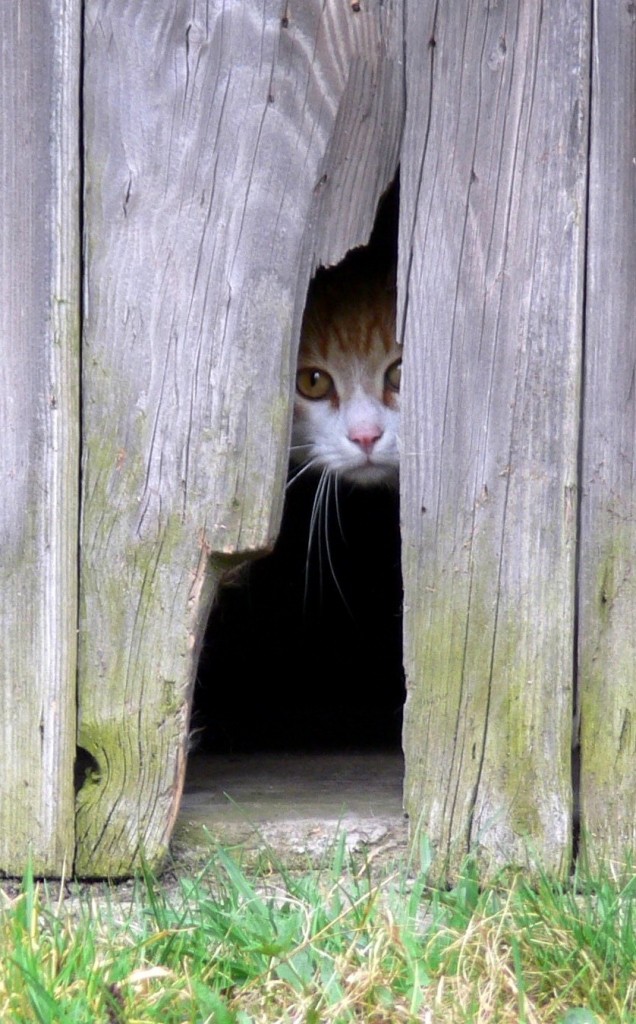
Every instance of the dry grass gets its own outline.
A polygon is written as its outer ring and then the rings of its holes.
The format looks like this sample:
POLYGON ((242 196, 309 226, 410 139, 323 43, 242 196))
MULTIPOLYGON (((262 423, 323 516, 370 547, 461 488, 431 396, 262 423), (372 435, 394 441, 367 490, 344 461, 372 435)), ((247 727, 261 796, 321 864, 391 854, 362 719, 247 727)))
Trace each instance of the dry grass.
POLYGON ((138 1024, 252 1024, 322 1024, 328 1022, 451 1024, 462 1022, 609 1024, 636 1020, 635 942, 633 924, 634 888, 598 878, 566 889, 543 878, 532 887, 519 876, 506 885, 481 887, 469 862, 458 887, 448 892, 428 888, 424 876, 414 880, 403 871, 374 878, 369 864, 350 864, 341 845, 326 870, 293 877, 281 872, 276 880, 248 877, 231 857, 219 850, 199 877, 182 880, 177 898, 147 874, 123 915, 114 891, 111 904, 97 904, 86 895, 78 913, 69 914, 63 901, 51 906, 44 890, 27 875, 20 896, 6 900, 0 914, 0 1020, 7 1022, 138 1024))

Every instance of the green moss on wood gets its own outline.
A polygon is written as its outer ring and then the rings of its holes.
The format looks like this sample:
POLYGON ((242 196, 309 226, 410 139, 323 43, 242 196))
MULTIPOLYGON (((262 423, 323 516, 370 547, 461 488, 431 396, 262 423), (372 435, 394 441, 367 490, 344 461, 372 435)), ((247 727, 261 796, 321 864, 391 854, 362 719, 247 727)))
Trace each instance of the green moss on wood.
POLYGON ((405 800, 412 822, 419 822, 442 856, 456 862, 474 842, 488 847, 507 846, 512 857, 521 855, 526 839, 564 871, 570 854, 570 757, 572 684, 567 646, 573 623, 564 620, 563 582, 556 579, 541 608, 520 607, 505 592, 497 593, 500 581, 492 568, 499 560, 485 557, 482 550, 479 563, 484 571, 474 571, 469 583, 468 569, 445 568, 432 583, 430 577, 406 615, 406 670, 410 685, 405 720, 406 779, 405 800), (533 636, 532 614, 543 634, 539 639, 533 636))

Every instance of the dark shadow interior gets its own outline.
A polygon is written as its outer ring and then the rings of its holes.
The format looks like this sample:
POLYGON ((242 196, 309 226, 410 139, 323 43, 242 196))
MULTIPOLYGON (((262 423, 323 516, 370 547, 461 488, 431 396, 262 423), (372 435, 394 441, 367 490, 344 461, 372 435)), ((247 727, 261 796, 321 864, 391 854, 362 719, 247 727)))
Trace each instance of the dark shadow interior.
MULTIPOLYGON (((316 482, 307 473, 289 486, 280 537, 272 554, 250 565, 240 582, 223 587, 209 621, 199 666, 191 726, 195 748, 209 753, 399 749, 404 695, 401 636, 402 602, 398 494, 387 487, 367 488, 338 484, 338 513, 332 496, 326 517, 318 520, 309 545, 310 525, 316 482)), ((397 237, 397 186, 393 186, 381 208, 370 245, 380 260, 395 261, 397 237)))
POLYGON ((313 542, 307 563, 308 534, 314 487, 312 481, 299 480, 289 491, 281 536, 273 554, 251 565, 245 584, 225 588, 210 618, 196 687, 193 729, 200 729, 199 745, 208 751, 233 752, 279 749, 293 750, 399 746, 403 697, 401 658, 401 585, 397 496, 389 491, 341 487, 339 523, 333 507, 327 524, 329 553, 324 533, 313 542))

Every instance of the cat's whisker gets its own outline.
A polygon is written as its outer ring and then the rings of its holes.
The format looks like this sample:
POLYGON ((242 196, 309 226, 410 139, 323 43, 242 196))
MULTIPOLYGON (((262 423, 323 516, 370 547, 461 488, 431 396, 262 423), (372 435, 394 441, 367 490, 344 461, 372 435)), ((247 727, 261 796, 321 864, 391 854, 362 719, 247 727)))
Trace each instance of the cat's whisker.
POLYGON ((297 453, 301 452, 306 451, 310 454, 313 446, 310 442, 306 444, 298 444, 290 446, 290 454, 294 453, 295 459, 297 461, 302 461, 304 465, 305 458, 304 454, 299 456, 297 453))
POLYGON ((289 476, 287 481, 286 488, 289 488, 292 483, 293 483, 308 470, 312 469, 317 464, 318 460, 316 457, 301 464, 299 468, 295 469, 289 476))
POLYGON ((327 543, 328 529, 328 517, 327 513, 331 478, 331 474, 327 471, 324 476, 324 486, 321 493, 318 531, 318 540, 320 556, 321 588, 321 595, 323 581, 322 570, 323 563, 322 556, 323 549, 326 554, 327 565, 331 568, 331 561, 327 543))
POLYGON ((328 508, 332 484, 335 497, 334 500, 336 506, 338 522, 339 520, 337 497, 337 478, 330 473, 327 480, 327 488, 325 496, 324 539, 328 563, 332 578, 342 601, 348 613, 353 617, 351 610, 337 577, 332 557, 329 537, 328 508))
POLYGON ((322 561, 321 559, 319 520, 322 501, 321 500, 325 484, 325 479, 328 472, 326 468, 323 468, 315 492, 309 524, 305 574, 304 603, 307 607, 308 593, 309 569, 310 565, 312 546, 316 537, 318 541, 318 562, 320 583, 322 586, 322 561))
POLYGON ((318 500, 318 513, 316 529, 316 535, 318 555, 320 588, 322 598, 324 576, 323 571, 323 552, 325 549, 323 538, 327 536, 327 521, 328 499, 331 473, 326 467, 321 479, 320 494, 318 500))
POLYGON ((334 490, 336 514, 336 518, 342 540, 345 541, 345 536, 341 519, 339 497, 339 486, 340 478, 336 473, 334 480, 334 490))

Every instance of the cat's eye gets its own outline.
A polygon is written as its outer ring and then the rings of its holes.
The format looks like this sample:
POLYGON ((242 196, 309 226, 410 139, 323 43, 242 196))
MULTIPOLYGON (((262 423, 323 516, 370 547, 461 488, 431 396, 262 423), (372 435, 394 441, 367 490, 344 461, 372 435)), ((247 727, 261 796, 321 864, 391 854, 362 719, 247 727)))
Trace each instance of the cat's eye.
POLYGON ((328 398, 334 393, 334 383, 332 378, 326 371, 315 368, 305 368, 298 371, 296 379, 296 387, 299 394, 306 398, 313 400, 318 400, 328 398))
POLYGON ((387 370, 385 376, 385 385, 395 391, 399 391, 401 382, 402 359, 397 359, 387 370))

